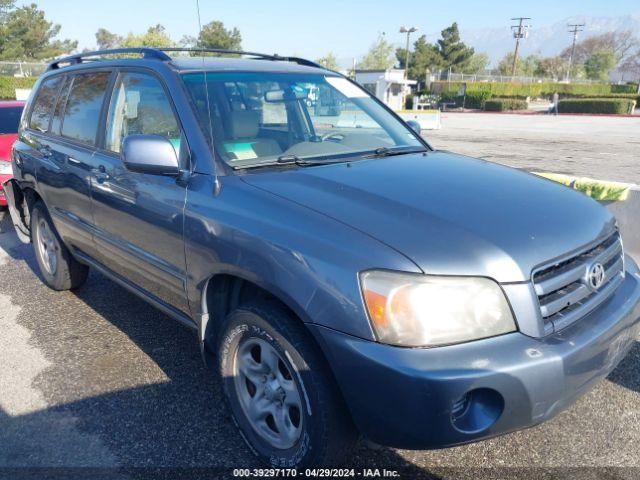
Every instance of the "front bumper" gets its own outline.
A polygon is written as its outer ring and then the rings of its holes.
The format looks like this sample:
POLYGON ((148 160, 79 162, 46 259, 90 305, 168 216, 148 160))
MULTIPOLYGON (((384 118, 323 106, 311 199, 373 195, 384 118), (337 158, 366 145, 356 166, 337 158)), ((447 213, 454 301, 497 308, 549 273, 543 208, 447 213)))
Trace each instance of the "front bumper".
POLYGON ((378 443, 399 448, 423 449, 450 446, 480 440, 531 426, 547 420, 568 406, 614 369, 630 349, 640 333, 640 273, 634 262, 627 258, 625 280, 615 293, 594 311, 563 330, 543 338, 532 338, 518 332, 479 341, 438 348, 398 348, 360 339, 320 326, 311 327, 328 358, 356 425, 365 436, 378 443))

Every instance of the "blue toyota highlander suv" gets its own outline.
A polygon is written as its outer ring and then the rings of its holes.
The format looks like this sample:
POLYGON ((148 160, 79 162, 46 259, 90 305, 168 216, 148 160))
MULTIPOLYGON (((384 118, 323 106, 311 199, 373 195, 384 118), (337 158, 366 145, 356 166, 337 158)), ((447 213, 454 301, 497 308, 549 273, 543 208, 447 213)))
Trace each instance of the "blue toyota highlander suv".
POLYGON ((142 48, 86 53, 55 61, 37 83, 24 114, 12 158, 15 178, 5 185, 13 221, 21 240, 32 243, 44 283, 56 290, 79 288, 92 267, 196 331, 204 359, 217 370, 239 431, 256 454, 271 465, 294 466, 336 463, 360 434, 382 444, 404 448, 436 448, 480 440, 540 423, 562 410, 614 369, 630 348, 639 331, 640 272, 633 260, 625 255, 616 222, 607 210, 580 193, 521 171, 434 149, 379 101, 345 77, 303 59, 236 52, 190 52, 142 48))

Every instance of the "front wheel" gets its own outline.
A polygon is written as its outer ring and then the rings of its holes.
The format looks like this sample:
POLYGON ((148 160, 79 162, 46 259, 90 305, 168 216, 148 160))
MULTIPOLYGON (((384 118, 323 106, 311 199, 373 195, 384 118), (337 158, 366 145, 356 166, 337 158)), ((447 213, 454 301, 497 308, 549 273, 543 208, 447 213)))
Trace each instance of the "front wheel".
POLYGON ((68 290, 77 288, 85 282, 88 274, 88 267, 75 260, 58 235, 47 211, 43 203, 39 201, 33 207, 31 214, 31 235, 36 259, 45 284, 55 290, 68 290))
POLYGON ((281 467, 336 465, 349 450, 356 438, 352 422, 332 376, 321 353, 301 323, 279 304, 266 302, 238 308, 228 316, 226 326, 221 337, 220 354, 220 372, 222 376, 224 391, 241 434, 252 450, 264 463, 281 467))

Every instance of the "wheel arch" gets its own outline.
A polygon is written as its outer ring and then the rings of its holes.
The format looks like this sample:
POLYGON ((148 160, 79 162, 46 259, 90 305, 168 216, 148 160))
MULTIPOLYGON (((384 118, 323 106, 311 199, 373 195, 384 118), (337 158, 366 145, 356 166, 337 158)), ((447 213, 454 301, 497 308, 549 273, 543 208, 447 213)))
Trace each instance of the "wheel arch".
POLYGON ((3 189, 7 198, 9 211, 12 221, 18 237, 22 242, 27 244, 31 242, 30 221, 33 205, 38 201, 44 202, 41 196, 33 186, 29 185, 22 186, 14 177, 5 183, 3 189))
MULTIPOLYGON (((239 306, 250 301, 261 300, 277 302, 303 324, 310 321, 306 316, 303 309, 292 299, 274 286, 266 284, 250 274, 233 270, 217 272, 212 275, 205 281, 201 296, 201 314, 198 322, 199 338, 204 360, 209 366, 215 353, 215 343, 224 319, 233 310, 239 306)), ((317 344, 314 336, 309 331, 309 336, 317 344)))

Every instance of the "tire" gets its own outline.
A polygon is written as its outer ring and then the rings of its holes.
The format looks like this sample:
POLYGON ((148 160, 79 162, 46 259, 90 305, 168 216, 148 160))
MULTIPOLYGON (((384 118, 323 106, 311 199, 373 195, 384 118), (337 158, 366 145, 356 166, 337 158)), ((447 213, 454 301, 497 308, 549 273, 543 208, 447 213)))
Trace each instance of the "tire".
POLYGON ((44 283, 52 289, 57 291, 70 290, 80 287, 86 280, 89 268, 75 260, 60 238, 43 203, 39 201, 34 204, 31 213, 31 223, 30 228, 34 252, 44 283))
POLYGON ((276 302, 261 302, 239 307, 228 316, 220 340, 219 351, 219 368, 223 383, 223 389, 240 432, 246 442, 262 463, 279 467, 300 467, 337 465, 355 443, 357 436, 347 409, 321 352, 299 320, 293 317, 289 311, 276 302))

